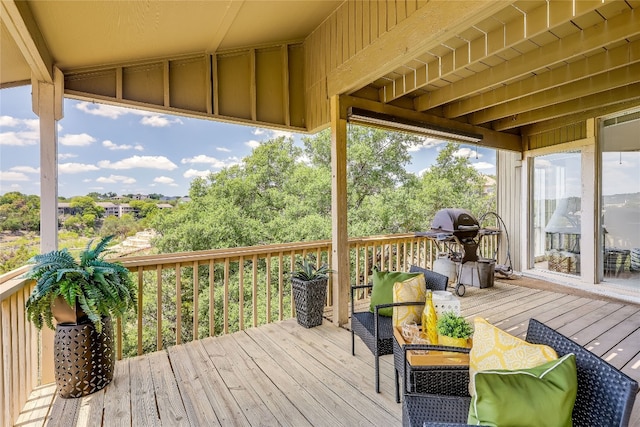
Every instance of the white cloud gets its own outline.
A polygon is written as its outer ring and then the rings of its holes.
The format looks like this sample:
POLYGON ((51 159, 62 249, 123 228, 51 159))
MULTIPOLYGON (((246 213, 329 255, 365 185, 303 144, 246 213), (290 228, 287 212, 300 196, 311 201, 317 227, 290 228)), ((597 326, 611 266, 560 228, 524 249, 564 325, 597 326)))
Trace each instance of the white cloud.
POLYGON ((257 148, 260 144, 261 143, 255 140, 251 140, 246 142, 244 144, 253 149, 257 148))
POLYGON ((82 182, 84 183, 88 183, 93 181, 90 179, 83 179, 82 182))
POLYGON ((15 128, 16 130, 0 133, 0 145, 13 146, 25 146, 36 145, 39 141, 39 119, 20 119, 9 116, 0 116, 0 126, 15 128))
POLYGON ((207 170, 201 171, 193 169, 188 169, 183 175, 183 177, 188 178, 200 177, 204 178, 208 177, 211 172, 211 171, 207 170))
POLYGON ((208 164, 212 166, 212 168, 216 168, 220 169, 232 166, 240 163, 240 159, 236 157, 230 157, 225 160, 220 160, 216 158, 204 155, 200 155, 190 158, 183 158, 181 161, 182 164, 208 164))
POLYGON ((417 176, 423 176, 423 175, 431 170, 431 167, 426 167, 428 168, 425 168, 417 172, 417 176))
POLYGON ((109 140, 104 140, 102 143, 103 146, 110 150, 129 150, 134 149, 138 151, 142 151, 143 147, 139 144, 133 145, 126 144, 118 145, 109 140))
POLYGON ((17 146, 25 146, 36 145, 39 140, 39 136, 38 132, 23 131, 19 132, 8 132, 0 133, 0 145, 17 146))
POLYGON ((60 144, 67 146, 88 146, 97 140, 95 138, 85 133, 80 134, 67 134, 59 138, 60 144))
POLYGON ((0 181, 29 181, 29 178, 25 174, 21 172, 5 171, 0 171, 0 181))
POLYGON ((4 132, 0 134, 0 145, 11 146, 20 146, 35 145, 37 141, 23 138, 19 137, 19 133, 13 132, 4 132))
POLYGON ((168 117, 159 115, 152 115, 150 116, 146 116, 141 119, 140 123, 146 126, 157 127, 166 127, 172 124, 184 124, 181 120, 177 118, 173 119, 169 119, 168 117))
POLYGON ((174 179, 169 177, 163 176, 159 176, 161 177, 157 177, 152 180, 156 183, 166 184, 172 186, 178 186, 174 181, 174 179))
POLYGON ((0 126, 11 127, 16 127, 20 124, 21 120, 10 116, 0 116, 0 126))
POLYGON ((493 169, 494 167, 494 165, 490 163, 486 162, 475 162, 477 163, 472 163, 472 166, 478 170, 493 169))
POLYGON ((104 183, 109 184, 119 183, 128 184, 132 184, 136 182, 136 179, 135 179, 131 177, 116 175, 111 175, 108 177, 100 177, 96 179, 96 182, 104 183))
POLYGON ((93 186, 88 188, 91 190, 98 191, 101 191, 105 189, 104 187, 98 186, 93 186))
POLYGON ((87 102, 81 102, 76 104, 76 108, 88 114, 98 116, 116 119, 121 116, 132 112, 124 108, 109 105, 101 104, 94 104, 87 102))
POLYGON ((270 133, 271 134, 270 138, 275 138, 280 137, 291 138, 293 137, 293 133, 288 131, 276 130, 271 130, 270 133))
POLYGON ((473 150, 467 147, 463 147, 454 152, 453 155, 455 157, 464 157, 469 158, 471 157, 480 158, 484 156, 476 151, 478 150, 473 150))
POLYGON ((294 133, 288 131, 259 128, 255 128, 252 132, 255 136, 265 135, 265 139, 271 139, 279 137, 292 138, 294 133))
POLYGON ((35 168, 28 166, 16 166, 9 169, 12 171, 26 173, 32 173, 36 174, 41 172, 39 168, 35 168))
POLYGON ((222 152, 231 152, 231 150, 225 147, 216 147, 216 150, 222 152))
POLYGON ((60 174, 70 174, 86 172, 99 170, 99 168, 94 165, 78 163, 62 163, 58 165, 58 170, 60 174))
POLYGON ((443 144, 443 141, 433 138, 427 137, 423 137, 422 136, 421 141, 418 145, 410 146, 408 149, 409 152, 416 152, 421 150, 430 148, 443 144))
POLYGON ((78 155, 77 154, 69 153, 59 153, 58 155, 58 159, 61 160, 78 157, 78 155))
POLYGON ((124 170, 122 169, 145 168, 152 169, 173 170, 179 167, 176 165, 167 158, 163 156, 134 156, 116 162, 112 162, 108 160, 99 161, 98 164, 101 168, 124 170))

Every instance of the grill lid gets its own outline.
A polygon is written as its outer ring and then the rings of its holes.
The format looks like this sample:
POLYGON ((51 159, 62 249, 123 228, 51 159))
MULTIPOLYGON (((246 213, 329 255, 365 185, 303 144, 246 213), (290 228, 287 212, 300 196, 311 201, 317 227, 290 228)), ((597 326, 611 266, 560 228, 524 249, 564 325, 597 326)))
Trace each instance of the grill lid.
POLYGON ((442 232, 453 233, 465 231, 471 232, 474 236, 480 228, 477 220, 468 210, 456 208, 450 208, 448 209, 442 209, 436 212, 431 227, 433 231, 438 230, 442 232))

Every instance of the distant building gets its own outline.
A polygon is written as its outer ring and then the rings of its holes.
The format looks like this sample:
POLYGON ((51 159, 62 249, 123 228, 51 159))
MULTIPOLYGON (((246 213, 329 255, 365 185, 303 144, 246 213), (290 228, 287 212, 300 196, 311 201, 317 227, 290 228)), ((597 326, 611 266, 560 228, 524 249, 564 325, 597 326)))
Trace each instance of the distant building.
MULTIPOLYGON (((131 214, 135 216, 138 212, 138 209, 132 207, 127 203, 116 204, 112 202, 97 202, 96 205, 104 208, 104 217, 112 216, 121 217, 125 214, 131 214)), ((68 202, 58 202, 58 216, 68 216, 77 214, 80 211, 76 208, 72 208, 68 202)), ((170 204, 164 203, 158 203, 157 206, 160 209, 170 209, 174 207, 170 204)))

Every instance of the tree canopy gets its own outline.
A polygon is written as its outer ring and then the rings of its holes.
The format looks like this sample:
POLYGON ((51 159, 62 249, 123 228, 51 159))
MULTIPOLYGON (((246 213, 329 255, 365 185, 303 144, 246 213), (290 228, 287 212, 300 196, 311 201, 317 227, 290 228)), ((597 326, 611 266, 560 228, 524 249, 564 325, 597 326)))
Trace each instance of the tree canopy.
MULTIPOLYGON (((279 137, 263 142, 239 164, 193 181, 190 190, 191 203, 181 204, 169 212, 160 212, 152 218, 152 225, 162 236, 157 243, 161 252, 185 251, 323 239, 331 237, 331 156, 330 134, 328 130, 303 139, 303 147, 296 146, 291 138, 279 137)), ((484 177, 470 163, 466 157, 456 155, 460 146, 454 143, 443 144, 435 164, 420 177, 405 170, 411 158, 410 149, 422 143, 421 136, 357 126, 351 126, 348 133, 347 152, 348 227, 350 236, 359 236, 408 232, 428 229, 435 212, 444 207, 464 207, 478 215, 492 209, 493 197, 484 192, 484 177)))

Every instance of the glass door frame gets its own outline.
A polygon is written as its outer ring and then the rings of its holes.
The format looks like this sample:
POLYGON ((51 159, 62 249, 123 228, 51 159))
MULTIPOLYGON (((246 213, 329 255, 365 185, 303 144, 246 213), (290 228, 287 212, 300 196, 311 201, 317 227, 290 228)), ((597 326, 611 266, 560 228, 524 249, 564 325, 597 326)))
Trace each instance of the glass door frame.
POLYGON ((525 237, 522 241, 521 249, 523 270, 559 278, 568 282, 597 283, 598 274, 599 246, 600 241, 594 232, 596 226, 600 228, 600 220, 595 213, 600 205, 597 196, 600 192, 600 178, 598 172, 599 165, 596 147, 595 128, 595 120, 588 120, 587 127, 588 138, 575 141, 527 151, 523 155, 523 186, 522 211, 525 215, 522 233, 525 237), (533 213, 534 158, 544 155, 558 153, 567 151, 579 152, 581 156, 581 214, 580 263, 581 267, 579 276, 534 269, 534 228, 533 213))

